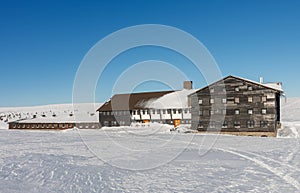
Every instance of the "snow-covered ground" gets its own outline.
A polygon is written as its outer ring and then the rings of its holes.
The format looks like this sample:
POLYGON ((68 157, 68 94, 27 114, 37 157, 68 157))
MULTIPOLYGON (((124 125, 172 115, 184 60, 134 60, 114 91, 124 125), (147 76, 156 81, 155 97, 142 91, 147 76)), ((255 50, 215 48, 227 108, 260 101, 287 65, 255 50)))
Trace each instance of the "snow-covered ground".
MULTIPOLYGON (((299 109, 300 99, 288 99, 288 103, 282 104, 282 114, 283 126, 282 135, 291 138, 269 138, 216 135, 207 135, 191 133, 183 133, 187 130, 183 127, 176 131, 169 131, 173 128, 169 125, 151 124, 134 124, 130 127, 108 128, 97 130, 80 130, 74 129, 62 131, 40 131, 0 130, 0 192, 127 192, 300 192, 300 141, 298 132, 300 127, 300 113, 299 109)), ((16 110, 9 110, 11 117, 20 115, 21 109, 16 110)), ((61 115, 68 115, 71 111, 63 110, 61 115)), ((45 113, 43 108, 38 115, 45 113)), ((58 114, 58 110, 51 110, 58 114)), ((33 114, 38 111, 34 109, 33 114)))
POLYGON ((116 129, 90 130, 81 131, 77 130, 70 130, 62 132, 48 131, 16 131, 0 130, 0 192, 300 192, 300 155, 298 139, 245 137, 206 135, 182 134, 176 132, 170 133, 157 132, 149 133, 149 128, 123 128, 116 129))
POLYGON ((281 113, 282 129, 278 131, 278 137, 285 137, 296 138, 300 138, 300 98, 289 98, 285 100, 283 99, 281 102, 281 113))

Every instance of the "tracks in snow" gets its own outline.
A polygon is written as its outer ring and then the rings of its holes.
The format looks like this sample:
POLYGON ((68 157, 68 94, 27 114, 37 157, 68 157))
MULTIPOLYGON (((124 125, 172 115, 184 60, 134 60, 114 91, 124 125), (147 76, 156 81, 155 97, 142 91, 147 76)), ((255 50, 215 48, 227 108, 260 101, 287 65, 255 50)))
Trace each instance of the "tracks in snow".
MULTIPOLYGON (((253 162, 261 167, 266 169, 268 170, 282 179, 286 182, 294 187, 298 190, 300 190, 300 183, 295 179, 288 174, 295 172, 290 170, 296 170, 293 167, 286 164, 281 163, 277 161, 273 160, 269 158, 264 157, 257 154, 245 152, 239 152, 236 150, 229 150, 221 148, 214 148, 220 151, 226 152, 237 156, 241 157, 253 162), (272 162, 280 165, 281 167, 276 168, 267 163, 266 161, 272 162), (287 168, 291 168, 292 169, 287 169, 287 168), (251 155, 246 155, 249 154, 251 155), (280 168, 283 167, 285 168, 280 168), (283 171, 286 170, 288 171, 283 171)), ((296 168, 297 171, 300 171, 298 170, 300 169, 296 168)))

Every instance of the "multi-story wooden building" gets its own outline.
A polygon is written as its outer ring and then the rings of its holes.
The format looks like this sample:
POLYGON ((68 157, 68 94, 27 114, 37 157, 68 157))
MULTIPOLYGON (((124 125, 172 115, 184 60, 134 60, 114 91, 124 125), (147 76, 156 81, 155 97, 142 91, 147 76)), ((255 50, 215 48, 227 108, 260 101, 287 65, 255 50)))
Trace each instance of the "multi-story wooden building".
POLYGON ((229 76, 223 79, 201 89, 190 95, 192 103, 192 128, 199 131, 205 131, 227 133, 233 134, 250 135, 271 136, 275 136, 280 125, 280 98, 283 93, 281 87, 281 83, 265 84, 233 76, 229 76))

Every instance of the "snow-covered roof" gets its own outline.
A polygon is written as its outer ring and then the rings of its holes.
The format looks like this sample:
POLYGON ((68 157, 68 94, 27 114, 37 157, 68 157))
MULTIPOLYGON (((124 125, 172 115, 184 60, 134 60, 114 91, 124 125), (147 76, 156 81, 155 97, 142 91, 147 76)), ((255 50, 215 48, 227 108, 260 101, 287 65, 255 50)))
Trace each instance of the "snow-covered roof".
POLYGON ((282 84, 280 83, 261 83, 248 79, 236 76, 234 76, 230 75, 222 79, 210 84, 211 85, 206 86, 195 91, 196 92, 197 92, 213 85, 219 82, 220 81, 224 80, 231 77, 234 78, 238 79, 251 83, 258 85, 260 85, 267 88, 278 91, 278 92, 282 93, 285 91, 282 88, 282 84))
POLYGON ((21 116, 15 116, 15 118, 10 119, 9 122, 13 122, 16 121, 22 123, 90 123, 99 122, 96 110, 101 104, 97 103, 82 103, 80 104, 65 104, 49 105, 29 107, 22 107, 4 108, 0 108, 0 112, 4 114, 11 113, 15 114, 19 114, 21 116))
POLYGON ((187 108, 189 107, 188 102, 188 95, 189 95, 197 90, 196 89, 192 89, 188 90, 186 89, 182 89, 184 90, 177 91, 171 92, 173 93, 166 94, 160 98, 148 101, 146 105, 145 106, 146 108, 165 109, 172 109, 187 108))
POLYGON ((34 118, 22 120, 15 121, 13 122, 24 123, 75 123, 75 121, 74 117, 67 118, 67 117, 62 118, 50 117, 46 117, 44 118, 34 118))
POLYGON ((262 86, 275 90, 282 92, 284 92, 282 88, 282 84, 280 83, 259 83, 259 82, 244 78, 236 76, 227 76, 229 77, 233 77, 243 80, 250 82, 254 84, 262 85, 262 86))
POLYGON ((263 83, 263 85, 274 89, 277 90, 278 90, 283 92, 282 85, 281 83, 263 83))
POLYGON ((90 115, 92 114, 82 113, 75 113, 74 115, 70 116, 69 114, 64 116, 62 115, 54 117, 53 116, 45 117, 40 117, 27 119, 21 120, 16 121, 16 122, 25 123, 90 123, 99 122, 98 117, 96 114, 90 115))

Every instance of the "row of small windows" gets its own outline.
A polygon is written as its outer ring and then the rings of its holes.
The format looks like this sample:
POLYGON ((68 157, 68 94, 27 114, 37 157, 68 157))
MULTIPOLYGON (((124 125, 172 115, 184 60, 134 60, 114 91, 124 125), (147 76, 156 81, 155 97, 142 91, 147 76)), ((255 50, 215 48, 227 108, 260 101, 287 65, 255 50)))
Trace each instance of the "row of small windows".
POLYGON ((74 124, 67 124, 61 123, 63 124, 15 124, 14 123, 13 128, 70 128, 74 127, 74 124))
MULTIPOLYGON (((234 99, 234 103, 240 103, 240 99, 239 97, 235 97, 234 99)), ((267 97, 265 96, 264 95, 261 99, 261 102, 265 102, 267 101, 267 97)), ((222 98, 221 101, 224 105, 225 104, 227 103, 227 99, 226 98, 222 98)), ((215 99, 212 98, 209 100, 210 104, 214 104, 215 103, 215 99)), ((253 102, 253 97, 248 97, 248 102, 251 103, 253 102)), ((199 99, 198 102, 199 104, 203 104, 203 99, 199 99)))
POLYGON ((126 115, 127 113, 127 111, 105 111, 103 112, 99 112, 102 113, 104 115, 126 115))
MULTIPOLYGON (((211 121, 208 126, 208 128, 215 128, 219 127, 223 128, 227 128, 231 126, 230 122, 224 121, 222 124, 218 122, 212 121, 211 121)), ((246 122, 246 126, 249 128, 253 128, 257 125, 255 125, 255 121, 251 120, 249 120, 246 122)), ((241 128, 241 121, 234 121, 232 124, 233 127, 236 128, 241 128)), ((260 122, 259 126, 263 128, 269 127, 268 126, 268 121, 260 121, 260 122)), ((198 128, 204 128, 204 126, 203 122, 199 122, 198 124, 198 128)), ((258 125, 257 126, 258 128, 258 125)))
MULTIPOLYGON (((151 114, 181 114, 183 111, 185 114, 190 113, 190 109, 171 109, 166 109, 158 110, 152 109, 154 110, 140 110, 132 111, 131 115, 140 115, 140 114, 145 115, 150 114, 151 111, 151 114)), ((100 112, 101 114, 106 115, 127 115, 127 112, 129 111, 103 111, 105 112, 100 112)))
MULTIPOLYGON (((248 86, 247 89, 247 90, 252 91, 253 89, 253 87, 252 86, 248 86)), ((215 92, 215 88, 210 88, 210 93, 214 93, 215 92)), ((235 87, 235 91, 238 92, 240 91, 240 87, 235 87)), ((223 87, 222 90, 225 94, 226 90, 225 87, 224 89, 223 87)))
MULTIPOLYGON (((209 114, 212 115, 217 114, 221 114, 226 115, 227 111, 226 109, 219 110, 219 109, 217 110, 209 110, 209 114)), ((240 109, 235 109, 234 112, 235 115, 239 115, 240 113, 240 109)), ((261 114, 265 115, 266 113, 267 115, 267 109, 261 109, 261 114)), ((253 109, 248 109, 247 113, 250 115, 253 115, 253 109)), ((200 110, 199 113, 199 115, 203 115, 203 110, 200 110)))

